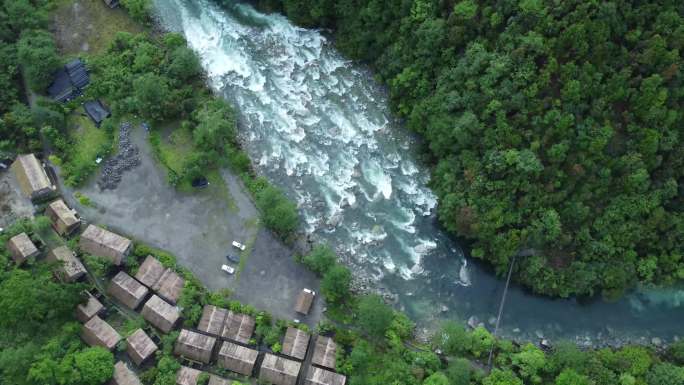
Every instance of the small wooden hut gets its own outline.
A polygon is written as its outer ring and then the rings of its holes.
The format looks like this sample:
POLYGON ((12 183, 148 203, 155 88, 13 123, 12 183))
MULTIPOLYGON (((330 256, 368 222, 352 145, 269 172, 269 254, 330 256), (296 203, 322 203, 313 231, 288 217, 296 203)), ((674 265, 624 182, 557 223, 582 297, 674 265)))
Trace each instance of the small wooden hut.
POLYGON ((88 292, 86 303, 77 305, 76 313, 76 317, 80 322, 85 323, 93 317, 100 314, 104 311, 104 307, 98 299, 88 292))
POLYGON ((258 356, 258 351, 248 348, 226 341, 224 341, 218 354, 218 365, 222 368, 247 376, 251 376, 258 356))
POLYGON ((81 336, 86 343, 91 346, 100 346, 110 350, 112 350, 122 338, 119 333, 106 322, 96 315, 83 325, 81 336))
POLYGON ((211 305, 205 305, 203 309, 203 313, 198 325, 197 329, 206 333, 219 337, 221 334, 228 310, 211 305))
POLYGON ((74 252, 70 250, 67 246, 61 246, 54 249, 49 252, 46 259, 51 262, 56 262, 61 263, 59 270, 59 277, 65 281, 70 282, 76 281, 83 277, 87 272, 84 266, 76 256, 74 252))
POLYGON ((114 366, 113 376, 111 380, 107 385, 142 385, 142 383, 134 372, 122 361, 118 361, 114 366))
POLYGON ((172 330, 179 319, 181 314, 178 308, 169 304, 156 295, 153 295, 145 304, 141 312, 142 317, 164 333, 168 333, 172 330))
POLYGON ((50 203, 46 209, 45 214, 52 222, 52 226, 56 232, 62 236, 66 236, 71 234, 79 228, 81 222, 80 221, 75 210, 69 208, 61 198, 50 203))
POLYGON ((158 348, 151 338, 141 329, 137 329, 134 333, 127 338, 127 352, 132 361, 139 366, 143 363, 156 352, 158 348))
POLYGON ((97 226, 90 224, 81 235, 79 246, 83 252, 93 255, 108 258, 114 265, 120 265, 127 255, 129 254, 132 247, 132 242, 126 238, 97 226))
POLYGON ((202 371, 192 368, 185 366, 181 366, 177 373, 176 380, 176 385, 197 385, 199 377, 202 373, 202 371))
POLYGON ((24 263, 27 259, 36 257, 39 255, 39 251, 35 245, 26 233, 21 233, 9 239, 7 247, 11 255, 15 262, 19 265, 24 263))
POLYGON ((264 358, 262 362, 259 374, 259 380, 275 385, 296 385, 301 365, 299 362, 291 360, 271 354, 265 354, 264 358))
POLYGON ((211 360, 214 346, 216 342, 216 338, 195 332, 187 329, 182 329, 175 345, 174 352, 175 354, 191 360, 208 364, 211 360))
POLYGON ((301 360, 305 359, 310 338, 309 334, 299 329, 292 327, 288 327, 282 346, 282 353, 288 356, 301 360))
POLYGON ((314 347, 314 351, 312 361, 313 364, 323 367, 333 369, 333 371, 336 367, 336 360, 337 346, 333 339, 328 337, 318 335, 316 339, 314 347))
POLYGON ((121 270, 111 281, 106 292, 123 304, 133 310, 137 309, 138 307, 146 297, 149 292, 147 288, 125 272, 121 270))
POLYGON ((165 270, 164 266, 152 255, 148 255, 145 260, 140 266, 135 276, 137 280, 152 290, 154 285, 158 282, 165 270))
POLYGON ((299 294, 295 306, 295 310, 296 312, 304 315, 308 315, 313 302, 315 296, 315 292, 305 287, 299 294))
POLYGON ((175 304, 180 297, 184 284, 184 279, 174 271, 171 269, 166 269, 158 281, 154 284, 153 289, 158 295, 170 303, 175 304))
POLYGON ((304 385, 346 385, 346 376, 327 370, 311 366, 310 366, 308 370, 304 381, 304 385))
POLYGON ((217 375, 210 374, 208 385, 231 385, 233 382, 227 379, 216 376, 217 375))
POLYGON ((39 160, 32 154, 18 155, 11 167, 18 181, 22 191, 30 200, 39 200, 47 197, 54 193, 56 189, 52 183, 39 160))
POLYGON ((248 315, 231 311, 229 311, 226 316, 225 321, 221 335, 224 338, 245 344, 248 344, 254 332, 255 326, 255 319, 248 315))

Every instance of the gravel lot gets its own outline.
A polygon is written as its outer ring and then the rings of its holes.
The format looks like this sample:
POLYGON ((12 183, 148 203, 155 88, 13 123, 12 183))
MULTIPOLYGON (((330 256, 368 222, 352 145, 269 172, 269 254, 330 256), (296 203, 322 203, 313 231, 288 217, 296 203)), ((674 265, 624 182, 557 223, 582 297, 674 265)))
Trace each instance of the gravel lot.
POLYGON ((24 196, 21 191, 12 171, 8 169, 4 170, 0 170, 0 227, 5 228, 17 219, 23 217, 31 217, 33 214, 33 206, 29 199, 24 196))

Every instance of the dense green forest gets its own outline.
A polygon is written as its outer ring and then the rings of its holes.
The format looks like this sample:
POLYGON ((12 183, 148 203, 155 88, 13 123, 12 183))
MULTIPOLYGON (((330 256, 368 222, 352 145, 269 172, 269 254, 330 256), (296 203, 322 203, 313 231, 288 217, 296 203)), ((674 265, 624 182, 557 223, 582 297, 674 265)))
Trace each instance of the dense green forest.
POLYGON ((336 46, 349 56, 371 64, 380 80, 389 86, 393 107, 412 129, 425 137, 434 169, 432 186, 440 198, 439 216, 443 224, 458 235, 474 240, 472 255, 492 263, 501 275, 514 255, 522 255, 515 268, 517 279, 539 293, 562 296, 595 294, 600 289, 610 299, 637 283, 667 285, 684 278, 684 187, 684 91, 681 65, 684 46, 684 2, 673 0, 649 1, 431 0, 259 0, 262 8, 282 12, 300 25, 333 28, 336 46))

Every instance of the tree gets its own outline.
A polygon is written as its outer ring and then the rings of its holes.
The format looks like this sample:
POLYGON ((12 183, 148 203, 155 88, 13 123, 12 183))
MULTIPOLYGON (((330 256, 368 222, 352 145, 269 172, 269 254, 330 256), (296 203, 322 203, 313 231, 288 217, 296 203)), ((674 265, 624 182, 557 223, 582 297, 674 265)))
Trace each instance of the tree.
POLYGON ((443 351, 445 354, 452 355, 458 355, 468 350, 471 346, 470 337, 462 324, 454 321, 447 321, 442 324, 441 329, 433 337, 433 344, 443 351))
POLYGON ((520 352, 512 355, 511 359, 514 366, 517 367, 520 374, 523 378, 527 378, 534 383, 541 383, 541 371, 546 365, 546 358, 543 352, 533 344, 527 343, 522 348, 520 352))
POLYGON ((393 319, 393 312, 391 308, 385 304, 380 296, 372 294, 361 297, 358 307, 358 324, 368 335, 377 340, 379 340, 383 338, 393 319))
POLYGON ((567 368, 562 371, 556 378, 555 385, 591 385, 587 377, 578 373, 573 369, 567 368))
POLYGON ((138 113, 142 116, 153 121, 160 121, 164 119, 166 115, 166 105, 170 95, 170 91, 166 79, 152 73, 147 73, 140 76, 133 81, 133 94, 135 98, 138 113))
POLYGON ((440 372, 435 372, 423 381, 423 385, 451 385, 448 378, 447 377, 444 373, 440 372))
POLYGON ((120 0, 121 4, 127 11, 133 19, 141 23, 147 23, 149 19, 150 5, 150 0, 120 0))
POLYGON ((337 264, 325 273, 321 282, 321 289, 325 297, 326 301, 332 304, 344 302, 349 296, 349 288, 352 276, 350 271, 347 267, 337 264))
POLYGON ((114 368, 114 358, 111 352, 101 347, 89 347, 75 354, 73 358, 73 370, 71 374, 72 380, 67 384, 74 385, 89 385, 102 384, 109 380, 112 376, 114 368))
POLYGON ((196 54, 190 49, 184 46, 180 46, 172 51, 170 55, 168 70, 169 75, 174 79, 184 82, 194 77, 198 76, 201 72, 201 67, 196 54))
POLYGON ((326 244, 318 244, 306 255, 301 258, 302 263, 308 268, 320 276, 324 275, 329 270, 337 263, 337 257, 334 251, 326 244))
POLYGON ((256 205, 261 210, 264 223, 268 228, 273 230, 282 237, 287 237, 295 231, 299 223, 299 219, 297 211, 296 205, 287 199, 281 191, 270 185, 256 193, 256 205))
POLYGON ((462 358, 458 358, 451 362, 448 367, 446 373, 451 385, 470 385, 472 377, 473 370, 471 364, 467 359, 462 358))
POLYGON ((523 385, 523 383, 512 371, 508 370, 503 370, 496 368, 491 371, 491 373, 481 381, 483 385, 523 385))
POLYGON ((654 365, 645 376, 646 381, 648 385, 675 385, 684 383, 684 367, 678 367, 670 363, 659 363, 654 365))
POLYGON ((45 31, 38 30, 24 33, 17 44, 17 56, 20 62, 23 66, 26 77, 31 87, 36 91, 41 92, 46 89, 50 82, 53 74, 60 64, 60 60, 57 54, 56 48, 51 34, 45 31))

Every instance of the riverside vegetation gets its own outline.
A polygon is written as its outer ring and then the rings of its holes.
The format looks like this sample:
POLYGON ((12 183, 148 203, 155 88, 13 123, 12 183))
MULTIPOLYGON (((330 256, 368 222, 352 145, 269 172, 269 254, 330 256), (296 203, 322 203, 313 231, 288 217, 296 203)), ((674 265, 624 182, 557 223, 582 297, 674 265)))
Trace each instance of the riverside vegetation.
MULTIPOLYGON (((644 2, 628 0, 601 1, 379 0, 257 0, 261 8, 282 12, 298 24, 333 29, 337 48, 350 57, 369 63, 389 89, 394 110, 405 119, 408 126, 426 139, 429 163, 433 165, 432 186, 439 198, 438 216, 447 229, 473 241, 472 255, 491 263, 502 276, 516 253, 525 256, 516 262, 515 279, 538 293, 561 297, 601 293, 607 298, 616 298, 636 283, 647 285, 670 285, 684 278, 684 194, 683 89, 682 54, 684 47, 684 3, 670 0, 644 2)), ((233 1, 216 1, 229 6, 233 1)))
MULTIPOLYGON (((468 332, 461 324, 446 323, 429 344, 419 345, 412 339, 413 325, 406 316, 393 310, 374 295, 355 296, 348 290, 352 274, 337 261, 335 254, 325 246, 317 246, 311 254, 297 258, 322 278, 321 288, 327 304, 330 321, 317 325, 318 332, 333 335, 342 348, 338 362, 338 371, 347 374, 351 385, 439 385, 456 384, 511 385, 524 384, 589 385, 617 384, 676 385, 684 382, 684 342, 675 343, 666 351, 655 351, 646 347, 630 346, 622 348, 581 351, 574 345, 561 343, 548 353, 531 344, 519 346, 509 341, 496 339, 483 327, 468 332), (495 350, 494 368, 488 372, 481 363, 492 346, 495 350)), ((37 241, 50 230, 47 218, 39 217, 34 221, 21 220, 0 235, 0 383, 17 384, 97 385, 106 383, 112 376, 114 356, 103 349, 85 347, 78 337, 79 326, 73 318, 74 307, 82 300, 79 293, 86 285, 57 283, 52 276, 53 265, 32 261, 20 269, 14 265, 5 246, 11 236, 24 231, 37 241)), ((6 83, 0 90, 0 99, 10 102, 1 104, 0 132, 4 151, 35 151, 41 148, 39 132, 47 127, 35 110, 20 102, 21 78, 17 68, 21 64, 24 73, 31 83, 41 79, 63 60, 57 56, 54 66, 42 69, 40 57, 56 55, 56 50, 39 17, 46 17, 47 1, 4 0, 0 9, 0 31, 3 35, 0 50, 8 54, 0 57, 8 71, 0 73, 0 80, 6 83), (41 35, 35 44, 23 39, 41 35)), ((116 36, 115 43, 101 57, 93 59, 93 95, 108 97, 115 115, 128 113, 165 114, 165 109, 137 110, 137 103, 153 100, 157 92, 144 85, 153 77, 163 83, 174 81, 165 78, 171 50, 184 46, 182 38, 175 35, 158 37, 123 35, 116 36), (157 65, 152 71, 133 70, 136 61, 146 51, 157 65), (113 84, 102 83, 105 76, 97 71, 105 68, 123 77, 109 79, 113 84), (121 87, 118 82, 127 82, 131 87, 121 87)), ((187 271, 176 266, 173 256, 138 244, 127 264, 132 273, 141 258, 152 253, 166 266, 176 268, 187 280, 180 302, 185 322, 195 324, 204 304, 211 303, 258 315, 258 340, 276 350, 282 324, 274 323, 267 314, 229 300, 226 293, 210 293, 187 271)), ((173 385, 179 364, 170 353, 175 333, 164 338, 155 366, 140 375, 145 385, 173 385)), ((177 112, 196 128, 203 123, 204 115, 232 116, 232 110, 223 102, 211 102, 201 114, 194 108, 177 112)), ((224 149, 208 149, 208 158, 218 162, 231 156, 224 149)), ((167 84, 165 98, 156 99, 165 107, 170 94, 183 90, 167 84)), ((66 113, 61 106, 49 105, 57 119, 66 113)), ((205 123, 216 130, 209 133, 230 141, 222 129, 205 123)), ((111 266, 103 265, 95 269, 105 278, 111 266)), ((202 82, 197 78, 193 84, 199 92, 202 82)), ((267 189, 265 181, 257 178, 255 183, 267 189)), ((204 101, 214 100, 204 91, 204 101)), ((68 138, 67 132, 59 131, 61 138, 68 138)), ((142 115, 152 121, 156 119, 154 115, 142 115)), ((270 208, 261 204, 265 215, 270 208)), ((121 327, 132 330, 136 324, 121 327)), ((180 106, 193 106, 191 101, 180 106)))

